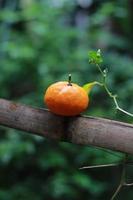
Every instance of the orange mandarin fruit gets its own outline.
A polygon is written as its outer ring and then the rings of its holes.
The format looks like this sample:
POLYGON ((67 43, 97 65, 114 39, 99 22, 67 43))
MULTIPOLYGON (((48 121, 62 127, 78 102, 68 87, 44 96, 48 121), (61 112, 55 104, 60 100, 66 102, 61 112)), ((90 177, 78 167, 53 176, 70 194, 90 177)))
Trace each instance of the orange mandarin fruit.
POLYGON ((55 83, 49 86, 44 96, 44 100, 47 106, 50 110, 52 112, 58 115, 67 116, 74 116, 79 115, 79 114, 87 109, 89 101, 89 98, 87 93, 83 88, 78 85, 74 83, 71 83, 69 79, 69 82, 64 81, 58 82, 55 83))

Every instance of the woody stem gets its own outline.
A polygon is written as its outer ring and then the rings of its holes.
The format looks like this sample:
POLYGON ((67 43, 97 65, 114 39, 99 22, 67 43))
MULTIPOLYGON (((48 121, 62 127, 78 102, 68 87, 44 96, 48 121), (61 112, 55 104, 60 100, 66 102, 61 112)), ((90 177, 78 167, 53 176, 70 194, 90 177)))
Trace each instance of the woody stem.
POLYGON ((69 74, 68 77, 68 85, 71 86, 72 86, 71 81, 71 74, 69 74))

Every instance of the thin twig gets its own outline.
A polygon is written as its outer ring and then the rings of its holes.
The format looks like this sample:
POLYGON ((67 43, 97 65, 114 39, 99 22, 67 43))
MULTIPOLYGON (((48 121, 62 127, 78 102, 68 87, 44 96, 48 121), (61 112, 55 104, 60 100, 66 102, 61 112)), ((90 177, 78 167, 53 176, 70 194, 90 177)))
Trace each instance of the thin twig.
POLYGON ((123 186, 133 186, 133 183, 124 183, 123 186))
POLYGON ((105 76, 104 73, 101 68, 99 64, 96 64, 96 65, 100 72, 103 77, 105 76))
POLYGON ((126 168, 127 156, 128 156, 126 153, 125 155, 122 166, 122 170, 121 175, 120 182, 115 192, 111 198, 110 200, 114 200, 115 198, 118 194, 123 186, 124 186, 126 177, 126 168))
POLYGON ((121 163, 111 163, 111 164, 97 165, 88 166, 80 167, 79 169, 81 170, 86 169, 99 168, 108 167, 112 167, 121 165, 121 163))
MULTIPOLYGON (((93 56, 90 60, 91 63, 95 64, 101 74, 103 78, 103 79, 102 83, 99 83, 100 86, 104 87, 105 90, 109 96, 109 97, 113 99, 115 106, 116 110, 118 110, 129 116, 133 117, 133 114, 129 112, 128 112, 120 107, 117 100, 117 95, 113 94, 112 93, 108 87, 107 82, 106 84, 107 72, 106 70, 103 71, 100 66, 100 64, 102 61, 101 53, 100 50, 98 50, 95 55, 95 52, 93 52, 93 56), (96 56, 96 60, 95 58, 96 56)), ((116 199, 115 198, 118 194, 123 186, 133 186, 133 183, 126 183, 126 168, 128 155, 126 153, 123 161, 122 164, 122 170, 121 175, 120 182, 118 186, 111 199, 112 200, 116 199)), ((118 164, 116 164, 112 163, 113 164, 103 165, 91 166, 79 168, 82 169, 92 168, 105 167, 110 167, 118 165, 118 164)), ((119 162, 119 166, 120 164, 119 162)))
MULTIPOLYGON (((89 166, 85 166, 78 168, 81 170, 87 169, 98 168, 107 167, 111 167, 123 165, 123 163, 121 162, 119 163, 113 163, 109 164, 95 165, 89 166)), ((133 165, 133 162, 126 162, 126 165, 133 165)), ((130 184, 125 183, 124 182, 125 187, 126 185, 127 184, 127 186, 130 184)), ((131 184, 133 184, 132 182, 131 184)))
POLYGON ((105 90, 109 96, 110 97, 113 99, 116 109, 120 111, 129 116, 133 117, 133 114, 129 112, 128 112, 120 107, 116 98, 117 98, 117 95, 113 94, 112 93, 109 89, 106 82, 106 75, 107 77, 106 71, 104 74, 104 70, 103 72, 99 64, 96 64, 97 67, 103 78, 103 82, 98 85, 105 87, 104 88, 105 90))
POLYGON ((117 195, 120 191, 123 185, 123 184, 120 183, 117 189, 113 195, 111 199, 112 200, 114 200, 117 195))
POLYGON ((116 109, 118 110, 132 117, 133 117, 133 114, 128 112, 123 109, 119 107, 116 109))

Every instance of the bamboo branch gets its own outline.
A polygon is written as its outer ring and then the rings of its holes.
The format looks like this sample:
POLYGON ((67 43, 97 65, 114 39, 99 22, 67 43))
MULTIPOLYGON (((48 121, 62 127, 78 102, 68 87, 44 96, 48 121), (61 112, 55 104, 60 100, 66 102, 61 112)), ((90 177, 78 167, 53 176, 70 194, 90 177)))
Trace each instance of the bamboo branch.
POLYGON ((17 104, 0 98, 0 124, 12 128, 22 130, 27 132, 36 134, 44 137, 70 142, 77 144, 86 145, 90 145, 109 149, 133 154, 133 125, 106 119, 89 117, 82 116, 74 117, 61 117, 53 114, 47 110, 44 109, 34 108, 25 105, 17 104))

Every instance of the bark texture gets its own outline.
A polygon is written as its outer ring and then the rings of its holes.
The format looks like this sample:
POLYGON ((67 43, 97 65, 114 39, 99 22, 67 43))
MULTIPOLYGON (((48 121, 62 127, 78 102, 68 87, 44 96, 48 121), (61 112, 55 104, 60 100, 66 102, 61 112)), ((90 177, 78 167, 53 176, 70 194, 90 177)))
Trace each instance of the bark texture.
POLYGON ((24 105, 19 104, 9 101, 0 98, 0 124, 12 128, 22 130, 27 132, 36 134, 47 138, 54 139, 61 141, 65 141, 83 145, 90 145, 109 149, 133 154, 133 125, 116 121, 106 119, 89 117, 82 116, 74 117, 61 117, 53 114, 47 110, 44 109, 34 108, 24 105))

